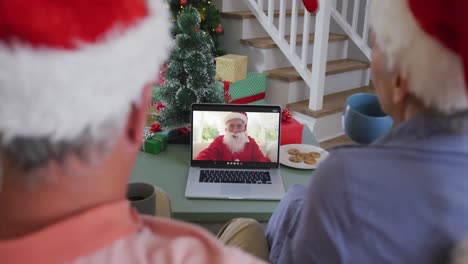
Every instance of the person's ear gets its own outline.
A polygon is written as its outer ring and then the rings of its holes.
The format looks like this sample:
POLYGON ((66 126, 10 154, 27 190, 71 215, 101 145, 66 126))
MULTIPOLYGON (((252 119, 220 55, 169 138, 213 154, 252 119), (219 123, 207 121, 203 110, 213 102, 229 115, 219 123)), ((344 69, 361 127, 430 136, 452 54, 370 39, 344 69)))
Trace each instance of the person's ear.
POLYGON ((128 117, 126 129, 127 139, 133 144, 140 145, 142 138, 144 129, 146 122, 146 116, 150 102, 152 94, 152 85, 146 85, 144 89, 142 94, 140 104, 135 104, 137 103, 132 104, 130 112, 128 117))
POLYGON ((392 79, 392 100, 393 104, 399 104, 405 101, 408 95, 408 83, 407 79, 403 77, 400 73, 397 73, 392 79))

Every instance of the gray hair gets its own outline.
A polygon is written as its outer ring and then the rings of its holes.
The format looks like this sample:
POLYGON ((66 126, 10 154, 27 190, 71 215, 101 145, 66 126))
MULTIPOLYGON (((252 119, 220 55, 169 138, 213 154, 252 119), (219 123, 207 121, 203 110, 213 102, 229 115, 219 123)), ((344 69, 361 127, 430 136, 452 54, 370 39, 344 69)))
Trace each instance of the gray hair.
MULTIPOLYGON (((65 159, 70 155, 76 155, 80 160, 89 164, 99 164, 108 155, 115 142, 115 137, 111 136, 122 129, 123 122, 123 118, 119 118, 120 120, 106 122, 102 126, 106 136, 102 138, 94 138, 87 128, 79 137, 70 141, 62 141, 54 142, 48 137, 31 138, 18 136, 0 146, 0 184, 4 170, 3 162, 7 161, 11 163, 11 167, 25 178, 32 178, 36 170, 46 166, 51 161, 55 161, 66 169, 65 159)), ((0 134, 0 143, 2 138, 0 134)))

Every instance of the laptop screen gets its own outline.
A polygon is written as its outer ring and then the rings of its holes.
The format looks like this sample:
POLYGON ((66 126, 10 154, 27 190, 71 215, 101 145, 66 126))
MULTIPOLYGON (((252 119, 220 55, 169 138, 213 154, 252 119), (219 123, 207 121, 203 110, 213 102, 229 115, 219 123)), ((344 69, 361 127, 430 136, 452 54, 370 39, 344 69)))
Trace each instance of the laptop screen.
POLYGON ((279 163, 280 122, 281 110, 280 106, 265 105, 245 105, 223 104, 192 104, 192 119, 191 166, 210 167, 243 168, 277 168, 279 163))

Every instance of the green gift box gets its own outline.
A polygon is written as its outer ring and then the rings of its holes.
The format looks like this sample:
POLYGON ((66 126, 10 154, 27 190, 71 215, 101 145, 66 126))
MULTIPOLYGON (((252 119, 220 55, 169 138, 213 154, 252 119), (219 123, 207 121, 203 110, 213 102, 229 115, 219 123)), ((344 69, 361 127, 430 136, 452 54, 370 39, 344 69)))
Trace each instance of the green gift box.
POLYGON ((148 153, 157 154, 163 151, 167 148, 167 136, 162 134, 155 134, 150 138, 145 140, 142 144, 141 150, 148 153))
POLYGON ((224 86, 225 95, 226 103, 239 104, 264 104, 265 102, 266 75, 261 73, 249 72, 246 79, 234 82, 219 83, 224 86))

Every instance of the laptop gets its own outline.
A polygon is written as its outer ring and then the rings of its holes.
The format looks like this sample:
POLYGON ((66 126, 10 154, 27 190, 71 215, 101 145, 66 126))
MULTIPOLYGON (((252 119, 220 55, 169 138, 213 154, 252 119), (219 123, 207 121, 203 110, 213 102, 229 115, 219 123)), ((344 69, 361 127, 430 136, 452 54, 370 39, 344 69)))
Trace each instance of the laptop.
POLYGON ((191 114, 192 133, 191 138, 191 165, 186 183, 185 197, 190 198, 237 199, 266 200, 280 200, 285 193, 284 186, 280 173, 279 164, 279 155, 281 110, 280 106, 266 105, 207 104, 193 104, 191 114))

